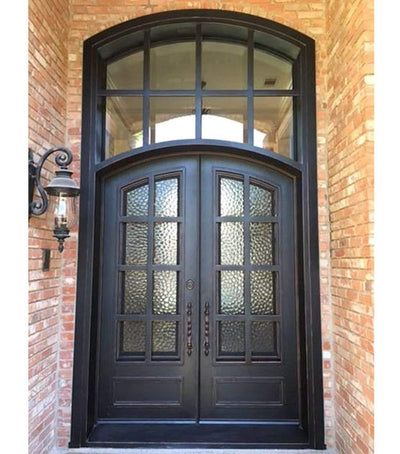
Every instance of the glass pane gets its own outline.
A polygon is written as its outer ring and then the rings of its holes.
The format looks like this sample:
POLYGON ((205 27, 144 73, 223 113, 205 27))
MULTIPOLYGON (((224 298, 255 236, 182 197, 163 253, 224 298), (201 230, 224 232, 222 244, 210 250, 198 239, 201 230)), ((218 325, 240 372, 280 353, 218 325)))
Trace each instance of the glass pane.
POLYGON ((206 90, 209 89, 247 89, 247 46, 228 43, 204 41, 202 44, 202 88, 206 90))
POLYGON ((202 139, 208 139, 223 140, 243 143, 247 141, 246 133, 247 123, 247 99, 243 97, 203 97, 202 104, 202 139))
POLYGON ((262 90, 288 89, 292 89, 292 66, 291 62, 270 53, 256 49, 254 51, 254 88, 262 90))
POLYGON ((147 271, 125 271, 123 279, 123 313, 130 314, 144 314, 146 311, 147 285, 147 271))
POLYGON ((178 180, 176 177, 167 179, 156 181, 155 186, 155 216, 162 217, 167 217, 165 216, 173 217, 178 216, 178 180))
POLYGON ((219 349, 221 355, 244 355, 245 349, 245 322, 229 321, 219 321, 219 349))
POLYGON ((229 178, 220 178, 220 216, 243 216, 243 182, 241 181, 229 178))
POLYGON ((177 322, 173 321, 153 321, 152 324, 153 329, 152 342, 152 354, 177 354, 177 322))
POLYGON ((133 355, 144 356, 145 348, 145 322, 139 321, 122 321, 121 338, 121 353, 129 354, 133 355))
POLYGON ((154 47, 150 48, 150 89, 195 89, 195 42, 182 42, 154 47))
POLYGON ((126 193, 126 215, 131 216, 146 216, 148 213, 148 203, 149 189, 148 184, 146 184, 135 188, 126 193))
POLYGON ((277 153, 287 157, 294 158, 293 128, 293 105, 292 98, 274 97, 265 98, 261 97, 254 97, 254 145, 277 153))
POLYGON ((274 214, 273 205, 273 192, 257 185, 251 184, 250 187, 250 216, 270 216, 274 214))
POLYGON ((142 117, 143 103, 141 97, 109 97, 106 99, 105 140, 105 155, 106 159, 126 151, 143 146, 143 121, 142 117))
POLYGON ((155 271, 153 275, 153 314, 177 314, 177 271, 155 271))
POLYGON ((251 333, 252 355, 261 356, 274 354, 275 355, 277 354, 276 341, 276 322, 260 321, 253 321, 251 324, 251 333))
POLYGON ((259 223, 250 223, 250 240, 251 244, 250 248, 251 262, 253 264, 260 264, 269 265, 273 264, 273 227, 272 223, 259 223))
POLYGON ((143 89, 143 51, 140 51, 120 59, 107 65, 107 89, 143 89))
POLYGON ((244 236, 243 223, 239 222, 222 222, 220 225, 220 265, 243 265, 243 260, 244 236))
POLYGON ((251 313, 258 315, 272 315, 276 313, 275 304, 275 277, 273 272, 269 271, 251 271, 251 313))
POLYGON ((148 235, 147 236, 148 228, 147 223, 127 223, 125 228, 126 230, 126 235, 125 260, 127 264, 147 264, 147 259, 148 235))
POLYGON ((150 100, 150 143, 157 143, 165 141, 191 139, 195 139, 195 121, 194 108, 195 102, 193 97, 152 97, 150 100))
POLYGON ((229 314, 233 315, 238 314, 244 314, 244 273, 241 271, 220 271, 220 314, 229 314))
POLYGON ((177 264, 178 246, 178 224, 174 222, 164 222, 162 223, 155 223, 154 228, 154 264, 177 264))

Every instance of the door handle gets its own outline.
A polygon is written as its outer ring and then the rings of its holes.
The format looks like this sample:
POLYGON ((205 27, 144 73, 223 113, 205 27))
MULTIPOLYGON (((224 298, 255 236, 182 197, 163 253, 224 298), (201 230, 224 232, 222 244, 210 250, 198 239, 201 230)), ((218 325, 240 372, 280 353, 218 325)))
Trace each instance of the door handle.
POLYGON ((209 354, 210 347, 209 338, 209 328, 210 324, 209 317, 210 313, 209 306, 209 302, 205 302, 204 315, 204 353, 207 357, 209 354))
POLYGON ((192 304, 190 301, 187 305, 186 316, 187 314, 187 354, 190 356, 192 353, 193 348, 192 339, 192 304))

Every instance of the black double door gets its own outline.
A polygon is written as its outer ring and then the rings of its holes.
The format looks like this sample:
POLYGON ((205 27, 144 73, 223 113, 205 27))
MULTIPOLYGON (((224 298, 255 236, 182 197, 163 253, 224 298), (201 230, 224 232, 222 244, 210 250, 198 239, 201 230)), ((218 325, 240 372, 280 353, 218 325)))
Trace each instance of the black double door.
POLYGON ((101 267, 97 411, 99 419, 138 421, 193 421, 294 422, 299 421, 298 338, 295 267, 294 185, 290 178, 263 165, 243 159, 203 154, 160 158, 136 165, 106 179, 103 188, 103 209, 101 267))

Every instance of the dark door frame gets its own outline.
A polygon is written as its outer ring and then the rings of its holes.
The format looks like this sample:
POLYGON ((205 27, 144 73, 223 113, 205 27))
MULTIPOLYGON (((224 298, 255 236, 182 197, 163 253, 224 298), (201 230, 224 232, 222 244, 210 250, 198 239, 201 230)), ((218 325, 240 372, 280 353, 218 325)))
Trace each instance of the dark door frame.
MULTIPOLYGON (((320 302, 317 183, 315 84, 315 45, 312 39, 290 28, 265 19, 245 14, 214 10, 185 10, 155 14, 135 19, 108 29, 86 40, 84 44, 83 71, 83 102, 81 164, 81 188, 76 317, 73 382, 71 434, 70 447, 96 446, 88 441, 88 437, 95 423, 95 384, 98 342, 96 328, 98 321, 96 298, 98 286, 98 270, 101 266, 98 248, 101 233, 97 227, 97 222, 101 213, 101 182, 105 175, 149 158, 176 153, 212 152, 240 156, 261 162, 295 179, 297 198, 297 251, 298 299, 302 364, 300 384, 304 397, 301 407, 301 419, 308 436, 307 447, 324 450, 324 428, 320 302), (102 133, 103 125, 98 118, 99 107, 97 98, 102 62, 100 50, 105 44, 124 43, 134 31, 178 21, 227 22, 263 31, 280 40, 295 44, 301 49, 297 61, 297 74, 300 91, 298 97, 301 110, 297 123, 297 162, 272 152, 249 145, 230 142, 198 139, 163 143, 142 147, 102 161, 102 154, 96 145, 102 133)), ((300 447, 293 443, 275 442, 258 447, 300 447)))

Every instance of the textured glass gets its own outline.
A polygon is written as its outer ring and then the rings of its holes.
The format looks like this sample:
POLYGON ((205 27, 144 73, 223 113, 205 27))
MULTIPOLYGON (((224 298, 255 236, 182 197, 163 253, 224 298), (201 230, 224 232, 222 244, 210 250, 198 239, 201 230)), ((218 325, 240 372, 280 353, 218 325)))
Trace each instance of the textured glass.
POLYGON ((106 159, 124 152, 141 147, 143 143, 143 101, 141 97, 131 97, 106 97, 106 103, 105 122, 104 145, 105 157, 106 159))
POLYGON ((225 265, 243 265, 243 260, 244 238, 243 223, 239 222, 222 222, 220 225, 220 264, 225 265))
POLYGON ((286 97, 254 97, 254 145, 290 158, 294 158, 293 123, 293 103, 292 98, 286 97))
POLYGON ((225 314, 244 314, 244 275, 242 271, 220 271, 220 313, 225 314))
POLYGON ((229 321, 219 321, 219 331, 220 353, 224 355, 234 354, 232 355, 242 354, 243 356, 245 349, 245 322, 229 321))
POLYGON ((153 314, 176 314, 177 298, 177 271, 155 271, 153 277, 153 314))
POLYGON ((217 89, 243 89, 247 88, 247 46, 237 44, 218 42, 203 41, 202 46, 202 88, 206 90, 217 89))
POLYGON ((124 274, 124 291, 123 308, 123 312, 129 314, 144 314, 146 310, 147 282, 147 271, 126 271, 124 274))
POLYGON ((229 178, 220 178, 220 216, 243 216, 243 182, 241 181, 229 178))
POLYGON ((145 322, 139 321, 123 321, 121 333, 122 337, 122 353, 140 353, 144 355, 145 349, 145 322))
POLYGON ((274 273, 270 271, 251 271, 251 313, 259 315, 268 315, 275 314, 275 298, 274 277, 274 273))
POLYGON ((254 51, 254 88, 263 90, 286 89, 292 89, 292 64, 287 60, 270 53, 256 49, 254 51))
POLYGON ((148 227, 146 223, 127 223, 126 226, 126 256, 125 254, 127 264, 147 264, 147 252, 148 238, 147 234, 148 230, 148 227))
POLYGON ((162 97, 150 97, 150 143, 157 143, 174 140, 195 139, 195 117, 194 113, 195 107, 195 97, 162 97))
POLYGON ((171 178, 163 180, 156 181, 155 186, 155 216, 163 217, 170 216, 178 216, 178 178, 171 178))
POLYGON ((257 185, 251 184, 250 187, 250 216, 270 216, 274 214, 273 209, 273 192, 257 185))
POLYGON ((251 245, 250 249, 251 261, 252 264, 263 264, 269 265, 273 264, 273 223, 262 223, 256 222, 254 223, 250 223, 250 241, 251 245))
POLYGON ((276 354, 276 329, 275 322, 263 321, 253 321, 251 324, 251 336, 252 354, 257 355, 266 355, 271 353, 276 354))
POLYGON ((174 321, 153 321, 152 346, 152 353, 177 353, 177 323, 174 321))
POLYGON ((243 97, 203 97, 202 102, 202 139, 210 139, 230 141, 242 143, 246 142, 247 116, 247 98, 243 97))
POLYGON ((195 89, 195 42, 186 42, 180 43, 176 43, 153 47, 150 50, 150 89, 195 89))
POLYGON ((122 58, 107 65, 107 89, 143 89, 143 51, 140 51, 122 58))
POLYGON ((155 223, 154 230, 154 264, 177 264, 178 248, 178 224, 174 222, 164 222, 162 223, 155 223))
POLYGON ((149 189, 148 184, 145 184, 129 191, 126 195, 126 215, 131 216, 144 216, 148 214, 148 203, 149 189))

